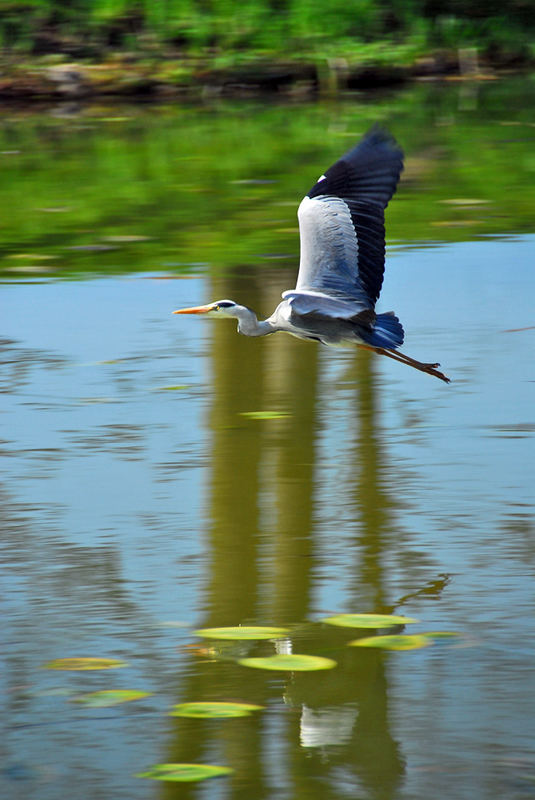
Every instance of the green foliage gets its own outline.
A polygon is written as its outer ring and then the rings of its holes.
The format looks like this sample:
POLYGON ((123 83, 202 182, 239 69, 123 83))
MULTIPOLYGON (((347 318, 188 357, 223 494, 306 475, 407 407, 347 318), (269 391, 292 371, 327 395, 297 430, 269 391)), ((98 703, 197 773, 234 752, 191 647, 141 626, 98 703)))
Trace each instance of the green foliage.
POLYGON ((193 51, 207 48, 239 53, 244 50, 275 53, 313 53, 341 40, 350 40, 356 48, 359 43, 383 40, 393 43, 410 40, 417 32, 427 31, 428 44, 452 47, 476 44, 484 49, 495 48, 505 41, 507 47, 524 52, 525 43, 533 42, 535 19, 530 4, 521 0, 509 0, 505 5, 494 0, 484 4, 477 0, 356 0, 232 0, 73 0, 67 4, 54 0, 0 0, 0 36, 4 47, 42 50, 45 39, 61 48, 74 44, 146 49, 151 40, 159 46, 174 45, 193 51))

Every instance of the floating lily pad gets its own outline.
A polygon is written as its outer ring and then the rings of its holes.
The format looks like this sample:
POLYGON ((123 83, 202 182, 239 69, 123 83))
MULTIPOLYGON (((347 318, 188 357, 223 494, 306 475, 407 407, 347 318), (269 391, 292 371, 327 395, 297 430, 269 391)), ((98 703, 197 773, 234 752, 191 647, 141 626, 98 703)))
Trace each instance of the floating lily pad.
POLYGON ((83 657, 79 658, 68 658, 56 659, 42 666, 48 669, 75 671, 100 670, 106 669, 119 668, 128 666, 125 662, 115 659, 111 659, 91 657, 83 657))
POLYGON ((107 707, 116 705, 127 702, 138 700, 151 695, 152 693, 144 691, 132 690, 102 690, 80 695, 76 697, 72 698, 71 702, 80 703, 93 708, 107 707))
POLYGON ((409 650, 422 648, 432 644, 432 640, 428 637, 424 635, 402 635, 391 635, 368 637, 355 640, 348 643, 351 646, 368 647, 391 650, 409 650))
POLYGON ((215 765, 179 763, 168 763, 166 764, 157 764, 153 766, 147 771, 142 773, 138 773, 136 777, 168 781, 187 782, 201 781, 210 778, 230 774, 234 771, 232 768, 215 765))
POLYGON ((181 391, 189 388, 189 386, 187 385, 169 385, 165 386, 160 386, 156 387, 156 391, 181 391))
POLYGON ((286 413, 277 411, 253 411, 249 412, 241 412, 240 415, 251 419, 262 420, 277 419, 288 418, 290 415, 286 413))
POLYGON ((195 635, 207 638, 241 640, 253 640, 281 638, 285 636, 289 633, 288 629, 279 627, 255 626, 236 626, 232 627, 225 627, 201 629, 194 631, 195 635))
POLYGON ((343 627, 366 628, 384 628, 399 625, 409 624, 419 622, 416 619, 397 615, 391 615, 365 613, 361 614, 343 614, 321 619, 321 621, 328 624, 343 627))
POLYGON ((261 710, 263 706, 245 703, 227 702, 189 702, 175 705, 170 713, 171 716, 187 717, 194 718, 221 718, 249 716, 252 711, 261 710))
POLYGON ((338 665, 335 661, 326 657, 297 654, 276 654, 276 655, 265 657, 255 657, 239 659, 238 663, 244 666, 269 670, 298 671, 309 671, 326 669, 330 669, 338 665))

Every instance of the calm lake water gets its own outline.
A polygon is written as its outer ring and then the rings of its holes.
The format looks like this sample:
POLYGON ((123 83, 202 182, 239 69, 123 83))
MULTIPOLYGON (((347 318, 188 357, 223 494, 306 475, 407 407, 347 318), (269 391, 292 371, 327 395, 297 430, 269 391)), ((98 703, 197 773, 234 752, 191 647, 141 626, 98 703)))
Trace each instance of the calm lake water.
POLYGON ((7 110, 2 125, 2 380, 1 549, 3 665, 0 686, 5 722, 0 780, 2 797, 76 800, 178 798, 397 799, 478 798, 522 800, 535 795, 534 573, 535 297, 535 117, 532 106, 533 78, 473 86, 417 86, 397 93, 318 103, 207 102, 206 106, 7 110), (171 316, 175 308, 230 296, 267 315, 295 280, 298 251, 295 213, 298 202, 320 173, 377 119, 388 125, 407 151, 407 170, 387 217, 387 270, 379 310, 395 309, 406 328, 406 353, 441 364, 452 385, 365 352, 330 350, 280 335, 257 341, 236 335, 234 322, 171 316), (420 620, 403 632, 452 631, 459 635, 418 651, 390 652, 346 646, 366 631, 326 626, 321 617, 348 612, 400 613, 420 620), (277 651, 329 656, 338 667, 315 673, 272 673, 241 666, 237 658, 277 651), (165 783, 135 777, 156 763, 216 763, 235 769, 231 776, 194 784, 165 783), (260 704, 264 709, 240 719, 200 720, 168 716, 173 704, 198 700, 229 700, 260 704), (241 625, 287 625, 291 634, 281 642, 217 642, 196 637, 197 628, 241 625), (84 693, 112 689, 147 690, 145 699, 106 708, 89 708, 72 700, 84 693), (48 661, 71 657, 115 658, 127 667, 86 672, 46 670, 48 661))

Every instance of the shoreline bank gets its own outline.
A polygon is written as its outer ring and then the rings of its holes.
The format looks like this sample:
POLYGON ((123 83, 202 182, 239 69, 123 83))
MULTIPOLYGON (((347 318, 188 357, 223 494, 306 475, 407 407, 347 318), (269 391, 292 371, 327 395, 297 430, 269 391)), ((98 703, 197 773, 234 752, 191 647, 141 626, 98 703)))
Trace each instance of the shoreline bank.
POLYGON ((121 53, 112 55, 105 61, 71 60, 64 56, 47 56, 30 60, 5 56, 0 57, 0 99, 27 102, 50 100, 54 101, 99 98, 110 98, 172 100, 178 97, 193 98, 208 95, 235 96, 261 94, 274 94, 299 97, 310 97, 394 86, 413 81, 470 81, 493 80, 508 74, 516 74, 534 69, 535 64, 494 64, 480 60, 475 47, 456 50, 435 52, 407 64, 366 61, 352 61, 347 58, 328 58, 299 60, 254 58, 225 67, 217 66, 217 59, 161 57, 150 58, 121 53))

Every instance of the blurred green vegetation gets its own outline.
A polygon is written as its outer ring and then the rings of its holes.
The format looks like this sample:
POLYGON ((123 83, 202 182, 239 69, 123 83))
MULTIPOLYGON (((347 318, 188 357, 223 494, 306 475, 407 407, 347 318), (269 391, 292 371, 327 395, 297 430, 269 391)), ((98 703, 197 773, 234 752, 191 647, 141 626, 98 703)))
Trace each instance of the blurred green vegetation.
POLYGON ((101 57, 108 48, 157 53, 169 48, 191 55, 206 54, 225 63, 248 55, 308 59, 332 55, 352 59, 373 58, 379 42, 381 57, 403 61, 413 59, 432 48, 478 47, 483 55, 499 62, 513 59, 534 60, 535 17, 531 0, 345 0, 165 0, 34 0, 0 0, 0 45, 5 50, 41 54, 63 52, 79 57, 101 57))
POLYGON ((0 269, 5 278, 60 276, 105 272, 158 272, 180 274, 242 270, 250 265, 274 268, 298 263, 297 205, 321 173, 376 121, 387 125, 406 150, 406 167, 398 193, 387 211, 387 244, 402 246, 535 231, 534 159, 535 121, 530 100, 535 89, 533 77, 473 84, 419 84, 396 92, 363 94, 350 99, 313 103, 214 100, 201 105, 91 107, 69 116, 62 107, 37 113, 11 108, 0 122, 0 161, 3 170, 0 191, 0 269))

